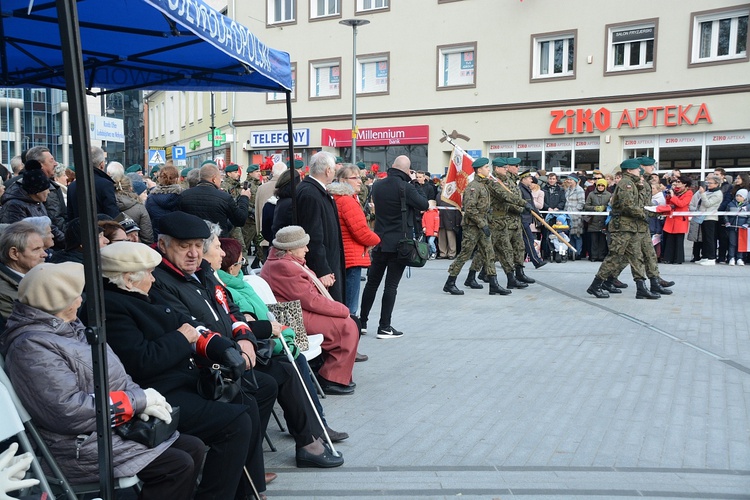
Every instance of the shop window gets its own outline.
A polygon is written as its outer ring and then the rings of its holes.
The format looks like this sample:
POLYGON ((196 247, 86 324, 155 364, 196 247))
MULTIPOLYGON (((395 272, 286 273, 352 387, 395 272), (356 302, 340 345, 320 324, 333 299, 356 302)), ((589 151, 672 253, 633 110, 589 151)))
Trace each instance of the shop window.
POLYGON ((390 8, 389 0, 356 0, 356 13, 360 13, 373 11, 380 10, 386 10, 390 8))
POLYGON ((296 0, 267 0, 267 25, 288 24, 296 22, 296 0))
POLYGON ((606 26, 607 40, 607 73, 638 71, 655 71, 655 46, 658 20, 648 20, 634 23, 610 25, 606 26))
POLYGON ((707 63, 727 63, 748 61, 747 47, 748 37, 748 17, 750 13, 750 6, 746 5, 741 7, 693 13, 691 17, 691 52, 690 65, 697 65, 707 63))
POLYGON ((531 80, 536 81, 553 78, 558 79, 575 78, 575 43, 577 35, 577 30, 571 31, 532 35, 532 63, 531 80))
POLYGON ((466 44, 442 46, 438 46, 438 82, 437 86, 438 90, 444 89, 469 88, 476 86, 476 56, 477 44, 474 42, 466 44))
POLYGON ((357 58, 357 95, 363 95, 389 94, 389 53, 381 54, 364 55, 357 58))
POLYGON ((310 18, 311 20, 323 18, 336 17, 341 16, 341 0, 310 0, 310 18))
MULTIPOLYGON (((282 102, 286 101, 286 92, 268 92, 266 95, 266 103, 282 102)), ((296 77, 297 65, 294 61, 291 65, 291 78, 292 82, 291 101, 294 102, 296 101, 296 77)))
POLYGON ((330 60, 311 61, 309 74, 310 76, 310 91, 309 96, 311 100, 318 99, 340 98, 340 70, 341 58, 330 60))

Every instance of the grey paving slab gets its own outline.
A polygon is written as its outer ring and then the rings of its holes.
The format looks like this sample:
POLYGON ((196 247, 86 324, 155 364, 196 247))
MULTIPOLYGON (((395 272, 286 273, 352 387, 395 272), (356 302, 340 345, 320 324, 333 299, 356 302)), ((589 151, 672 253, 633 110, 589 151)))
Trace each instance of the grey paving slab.
MULTIPOLYGON (((634 287, 626 271, 621 278, 632 285, 621 294, 600 301, 585 293, 598 265, 584 261, 548 265, 538 271, 527 265, 527 273, 540 282, 506 297, 489 296, 486 288, 455 297, 442 292, 448 261, 438 260, 402 279, 392 324, 407 333, 402 339, 378 340, 371 334, 362 337, 359 350, 371 356, 369 361, 355 365, 356 394, 322 400, 331 427, 351 433, 350 439, 338 445, 347 462, 341 469, 319 471, 294 468, 294 441, 271 425, 269 432, 279 451, 265 453, 266 468, 281 476, 268 489, 270 498, 510 498, 750 498, 750 309, 737 298, 750 297, 750 267, 662 266, 662 277, 675 280, 674 294, 654 301, 636 300, 634 287)), ((379 296, 370 322, 377 323, 379 296)))

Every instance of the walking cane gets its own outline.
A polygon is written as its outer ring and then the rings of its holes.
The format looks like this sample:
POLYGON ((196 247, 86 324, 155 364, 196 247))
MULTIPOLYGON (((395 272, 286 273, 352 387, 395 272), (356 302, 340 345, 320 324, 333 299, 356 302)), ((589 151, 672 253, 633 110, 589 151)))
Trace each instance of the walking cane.
POLYGON ((307 398, 318 421, 318 422, 323 430, 324 435, 333 455, 337 457, 342 456, 335 449, 321 417, 318 412, 316 407, 309 392, 307 385, 304 380, 295 361, 291 351, 282 337, 279 337, 280 340, 287 357, 293 366, 295 371, 301 382, 307 398))
POLYGON ((262 500, 262 498, 257 490, 246 466, 243 466, 243 469, 245 476, 249 483, 253 491, 254 497, 258 500, 262 500))

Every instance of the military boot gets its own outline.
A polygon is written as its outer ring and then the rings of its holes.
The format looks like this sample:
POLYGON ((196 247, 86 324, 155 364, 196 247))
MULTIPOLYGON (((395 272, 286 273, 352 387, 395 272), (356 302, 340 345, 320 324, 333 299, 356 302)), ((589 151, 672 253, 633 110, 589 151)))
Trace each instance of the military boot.
POLYGON ((645 280, 641 279, 642 280, 636 280, 637 291, 636 294, 636 299, 640 299, 644 298, 649 299, 656 299, 660 298, 660 294, 651 292, 645 285, 645 280))
POLYGON ((515 270, 515 276, 517 280, 528 284, 531 284, 536 282, 534 279, 530 278, 526 275, 525 274, 523 265, 516 265, 515 270))
POLYGON ((601 288, 605 290, 611 294, 621 294, 622 292, 620 289, 615 286, 611 279, 608 279, 603 282, 601 288))
POLYGON ((486 283, 489 283, 489 280, 484 267, 480 270, 480 271, 477 277, 480 281, 482 281, 486 283))
POLYGON ((456 287, 456 276, 449 276, 442 290, 451 294, 452 295, 462 295, 465 293, 456 287))
POLYGON ((587 292, 588 293, 595 296, 597 298, 609 298, 609 294, 606 290, 602 289, 603 282, 605 281, 597 277, 595 277, 591 285, 588 287, 587 292))
POLYGON ((628 288, 628 285, 622 282, 615 277, 610 279, 612 280, 611 281, 616 288, 623 289, 628 288))
POLYGON ((528 287, 528 284, 517 280, 513 272, 508 272, 510 273, 506 273, 507 279, 507 288, 510 289, 515 288, 520 289, 528 287))
POLYGON ((472 271, 470 270, 468 275, 464 283, 464 286, 474 289, 483 289, 483 285, 479 284, 475 279, 476 275, 476 271, 472 271))
POLYGON ((669 295, 673 293, 672 291, 667 288, 663 287, 660 283, 658 277, 651 277, 650 280, 650 292, 655 293, 662 295, 669 295))
POLYGON ((676 283, 673 281, 668 281, 664 280, 660 277, 657 277, 657 280, 660 286, 664 288, 667 288, 672 286, 676 283))
POLYGON ((500 286, 497 280, 497 276, 488 276, 489 280, 489 295, 495 295, 497 294, 502 295, 508 295, 512 293, 511 291, 500 286))

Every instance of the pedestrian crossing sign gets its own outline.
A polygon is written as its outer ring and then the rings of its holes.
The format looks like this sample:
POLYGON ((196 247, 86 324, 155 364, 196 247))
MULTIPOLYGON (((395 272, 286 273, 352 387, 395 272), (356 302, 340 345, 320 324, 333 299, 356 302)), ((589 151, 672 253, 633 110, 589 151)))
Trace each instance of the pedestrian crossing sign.
POLYGON ((151 166, 160 165, 165 163, 165 159, 161 150, 149 150, 149 160, 148 164, 151 166))

